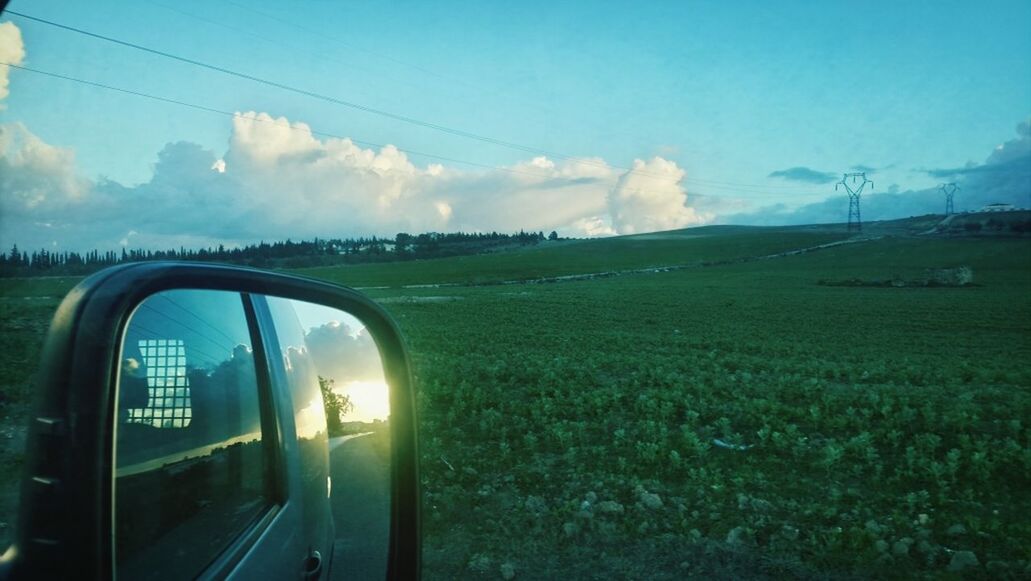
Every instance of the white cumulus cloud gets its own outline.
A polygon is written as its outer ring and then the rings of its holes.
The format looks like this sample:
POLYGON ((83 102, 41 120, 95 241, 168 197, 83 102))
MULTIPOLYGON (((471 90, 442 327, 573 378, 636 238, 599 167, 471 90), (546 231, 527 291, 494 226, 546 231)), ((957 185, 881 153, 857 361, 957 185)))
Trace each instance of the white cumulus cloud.
POLYGON ((0 124, 0 206, 5 216, 23 216, 31 213, 41 215, 62 210, 80 202, 92 185, 89 181, 78 176, 76 172, 74 150, 58 147, 46 143, 20 123, 0 124))
MULTIPOLYGON (((26 55, 20 29, 12 22, 2 22, 0 26, 0 62, 16 65, 22 64, 26 55)), ((0 64, 0 101, 9 95, 9 79, 11 68, 0 64)), ((0 103, 0 111, 4 108, 4 104, 0 103)))
POLYGON ((631 172, 623 174, 607 199, 613 227, 619 234, 626 234, 675 229, 703 223, 711 219, 710 215, 701 215, 687 205, 687 193, 680 184, 686 173, 673 162, 659 157, 655 157, 648 161, 636 160, 631 172))
POLYGON ((586 236, 589 237, 610 236, 618 233, 612 227, 610 221, 603 217, 599 216, 591 216, 578 219, 569 225, 567 235, 578 237, 586 236))
POLYGON ((554 160, 541 156, 504 168, 471 170, 437 164, 419 166, 397 147, 366 148, 343 138, 317 137, 306 124, 257 112, 244 112, 235 116, 225 152, 214 152, 189 142, 168 143, 158 154, 150 181, 130 187, 106 180, 90 181, 76 173, 73 150, 48 145, 19 124, 0 125, 0 207, 12 221, 0 233, 0 244, 32 247, 45 235, 48 242, 58 235, 62 246, 116 248, 120 243, 159 248, 242 243, 290 238, 341 237, 434 231, 558 231, 564 235, 597 236, 681 227, 701 223, 704 218, 685 206, 687 195, 679 183, 685 173, 672 162, 660 158, 635 162, 634 171, 619 170, 599 158, 554 160), (34 223, 52 224, 46 230, 34 223))

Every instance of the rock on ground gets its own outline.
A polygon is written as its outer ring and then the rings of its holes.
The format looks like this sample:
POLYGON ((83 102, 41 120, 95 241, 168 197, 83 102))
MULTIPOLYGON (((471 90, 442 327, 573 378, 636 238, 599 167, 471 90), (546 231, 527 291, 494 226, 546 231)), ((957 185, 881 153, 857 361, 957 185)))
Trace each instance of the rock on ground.
POLYGON ((947 569, 949 571, 961 571, 969 567, 976 567, 979 565, 979 561, 974 553, 970 551, 956 551, 953 555, 947 569))

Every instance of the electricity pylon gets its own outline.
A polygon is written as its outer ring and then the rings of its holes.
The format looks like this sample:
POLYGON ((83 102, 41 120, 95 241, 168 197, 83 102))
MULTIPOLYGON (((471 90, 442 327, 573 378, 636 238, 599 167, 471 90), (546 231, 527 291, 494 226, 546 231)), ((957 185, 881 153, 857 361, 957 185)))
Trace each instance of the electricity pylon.
POLYGON ((946 208, 945 215, 948 216, 954 214, 954 193, 960 188, 954 183, 944 183, 946 184, 941 184, 940 189, 945 195, 946 199, 946 208))
POLYGON ((836 192, 840 186, 844 186, 849 198, 848 231, 854 231, 861 232, 862 228, 860 209, 860 197, 863 190, 868 183, 873 190, 874 185, 873 181, 867 179, 864 172, 859 172, 855 173, 844 173, 842 180, 835 185, 836 192), (862 181, 857 187, 854 186, 861 177, 862 181), (848 181, 850 177, 852 181, 850 185, 848 181))

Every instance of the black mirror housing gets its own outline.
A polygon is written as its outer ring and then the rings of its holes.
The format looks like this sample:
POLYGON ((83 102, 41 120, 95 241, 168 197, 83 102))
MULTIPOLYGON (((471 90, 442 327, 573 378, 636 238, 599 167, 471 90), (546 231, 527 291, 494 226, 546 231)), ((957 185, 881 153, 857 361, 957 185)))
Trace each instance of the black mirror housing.
MULTIPOLYGON (((198 263, 150 262, 115 266, 90 276, 73 289, 58 307, 44 345, 35 404, 28 436, 15 541, 0 564, 0 578, 111 578, 114 572, 112 531, 113 497, 113 419, 121 342, 129 317, 137 306, 156 293, 179 289, 214 290, 292 299, 335 308, 362 321, 378 347, 390 392, 391 492, 387 578, 418 578, 420 561, 419 488, 415 410, 410 363, 401 333, 386 311, 357 291, 316 280, 246 268, 198 263)), ((121 394, 130 401, 147 401, 146 388, 121 394)))

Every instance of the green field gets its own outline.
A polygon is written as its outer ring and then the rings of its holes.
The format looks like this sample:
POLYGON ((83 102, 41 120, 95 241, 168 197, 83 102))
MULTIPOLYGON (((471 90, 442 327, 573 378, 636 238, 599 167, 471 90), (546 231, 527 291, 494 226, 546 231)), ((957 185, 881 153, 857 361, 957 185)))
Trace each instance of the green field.
MULTIPOLYGON (((316 269, 300 272, 366 288, 391 311, 406 334, 415 364, 421 437, 426 573, 429 578, 497 578, 510 571, 519 579, 570 578, 951 577, 950 564, 977 556, 965 577, 1024 578, 1031 573, 1031 249, 1028 238, 947 238, 891 236, 782 257, 757 258, 841 240, 843 233, 810 229, 724 228, 603 240, 563 242, 515 252, 429 261, 316 269), (851 287, 818 285, 818 280, 917 280, 930 268, 970 266, 975 284, 961 287, 851 287), (483 284, 616 271, 624 275, 546 284, 483 284), (663 266, 685 267, 671 272, 625 272, 663 266)), ((72 279, 2 280, 4 430, 11 431, 27 393, 47 318, 72 279)), ((4 461, 14 465, 17 454, 6 449, 4 461)))
POLYGON ((550 277, 642 269, 654 267, 699 265, 705 262, 735 260, 832 242, 844 238, 841 232, 723 226, 700 228, 682 231, 607 239, 553 242, 501 254, 485 254, 436 260, 354 265, 322 268, 300 269, 296 273, 358 287, 452 284, 474 285, 493 284, 508 281, 524 281, 550 277))

